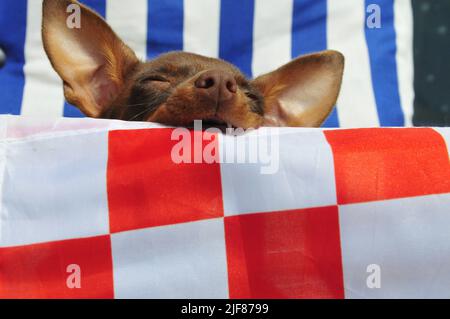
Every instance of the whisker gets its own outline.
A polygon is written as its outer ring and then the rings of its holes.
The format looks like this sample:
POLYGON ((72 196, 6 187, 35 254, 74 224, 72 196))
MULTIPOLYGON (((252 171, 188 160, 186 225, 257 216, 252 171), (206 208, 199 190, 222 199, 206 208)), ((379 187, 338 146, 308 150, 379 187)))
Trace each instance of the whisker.
POLYGON ((130 117, 129 121, 133 121, 134 120, 140 116, 150 111, 150 109, 145 109, 144 111, 140 112, 131 118, 130 117))
POLYGON ((135 104, 130 104, 117 106, 120 108, 126 108, 130 107, 145 106, 149 104, 147 103, 139 103, 135 104))

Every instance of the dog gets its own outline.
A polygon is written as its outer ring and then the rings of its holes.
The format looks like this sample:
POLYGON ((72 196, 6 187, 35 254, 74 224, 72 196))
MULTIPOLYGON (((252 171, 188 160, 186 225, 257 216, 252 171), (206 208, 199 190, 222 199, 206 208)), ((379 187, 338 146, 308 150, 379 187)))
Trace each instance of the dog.
POLYGON ((63 81, 64 92, 66 100, 77 107, 87 116, 97 118, 117 119, 131 121, 150 121, 172 126, 191 126, 196 119, 215 127, 257 128, 263 126, 320 127, 334 107, 340 90, 344 68, 344 57, 340 52, 330 50, 299 57, 273 71, 251 80, 247 78, 234 66, 226 61, 185 52, 169 52, 147 62, 140 61, 135 54, 114 32, 103 18, 86 6, 74 0, 43 0, 42 34, 45 51, 53 67, 63 81), (70 28, 67 23, 68 16, 67 9, 71 5, 78 5, 81 13, 81 28, 70 28))

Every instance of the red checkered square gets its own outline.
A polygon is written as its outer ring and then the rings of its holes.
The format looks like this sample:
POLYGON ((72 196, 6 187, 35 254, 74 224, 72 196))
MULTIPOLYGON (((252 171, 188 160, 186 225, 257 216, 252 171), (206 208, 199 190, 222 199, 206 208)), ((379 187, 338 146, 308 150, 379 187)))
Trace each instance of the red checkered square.
MULTIPOLYGON (((172 148, 179 142, 171 140, 173 129, 151 129, 142 130, 111 131, 109 136, 108 183, 108 196, 110 216, 110 228, 113 232, 213 218, 223 216, 223 210, 220 171, 219 163, 186 163, 176 164, 171 157, 172 148)), ((213 142, 203 140, 202 150, 212 143, 217 143, 217 136, 213 136, 213 142)), ((194 132, 191 133, 191 142, 193 146, 194 132)), ((194 157, 194 145, 191 149, 191 156, 194 157)), ((195 132, 204 136, 209 133, 195 132)))
POLYGON ((442 136, 432 129, 415 128, 409 129, 369 129, 324 131, 326 136, 333 150, 338 203, 343 204, 381 200, 450 192, 450 168, 446 146, 442 136))
POLYGON ((327 207, 297 210, 291 211, 226 217, 225 222, 230 298, 344 298, 339 229, 338 210, 336 206, 327 207))
POLYGON ((0 298, 113 298, 113 281, 111 247, 109 235, 89 238, 53 242, 7 248, 0 248, 0 298), (67 271, 67 266, 77 264, 80 268, 81 288, 68 288, 67 279, 72 273, 67 271))

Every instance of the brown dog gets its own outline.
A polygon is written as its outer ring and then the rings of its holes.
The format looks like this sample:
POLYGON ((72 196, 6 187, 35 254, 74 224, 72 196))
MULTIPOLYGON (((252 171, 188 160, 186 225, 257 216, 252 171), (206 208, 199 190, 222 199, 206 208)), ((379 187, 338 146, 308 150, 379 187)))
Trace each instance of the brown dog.
POLYGON ((156 122, 177 126, 191 126, 194 120, 203 120, 214 126, 230 125, 234 127, 255 128, 262 126, 320 126, 332 110, 339 92, 343 74, 344 60, 343 55, 335 51, 326 51, 298 58, 272 72, 252 80, 247 79, 237 68, 225 61, 184 52, 170 52, 148 62, 140 62, 134 52, 118 37, 101 17, 85 6, 73 0, 43 0, 43 24, 42 33, 45 50, 54 68, 64 82, 65 98, 89 117, 156 122), (66 21, 68 17, 67 9, 72 3, 81 7, 81 28, 69 28, 66 21))

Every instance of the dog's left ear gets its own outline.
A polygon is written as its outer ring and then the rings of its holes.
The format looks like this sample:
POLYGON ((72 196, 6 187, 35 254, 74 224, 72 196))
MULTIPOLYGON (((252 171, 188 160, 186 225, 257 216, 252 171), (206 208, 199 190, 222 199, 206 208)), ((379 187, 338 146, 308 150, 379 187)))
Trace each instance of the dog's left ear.
POLYGON ((284 126, 319 127, 331 112, 336 102, 339 93, 343 75, 344 65, 344 57, 341 53, 334 51, 324 51, 318 53, 304 56, 296 59, 274 71, 256 78, 253 83, 263 95, 265 100, 265 126, 284 126))

